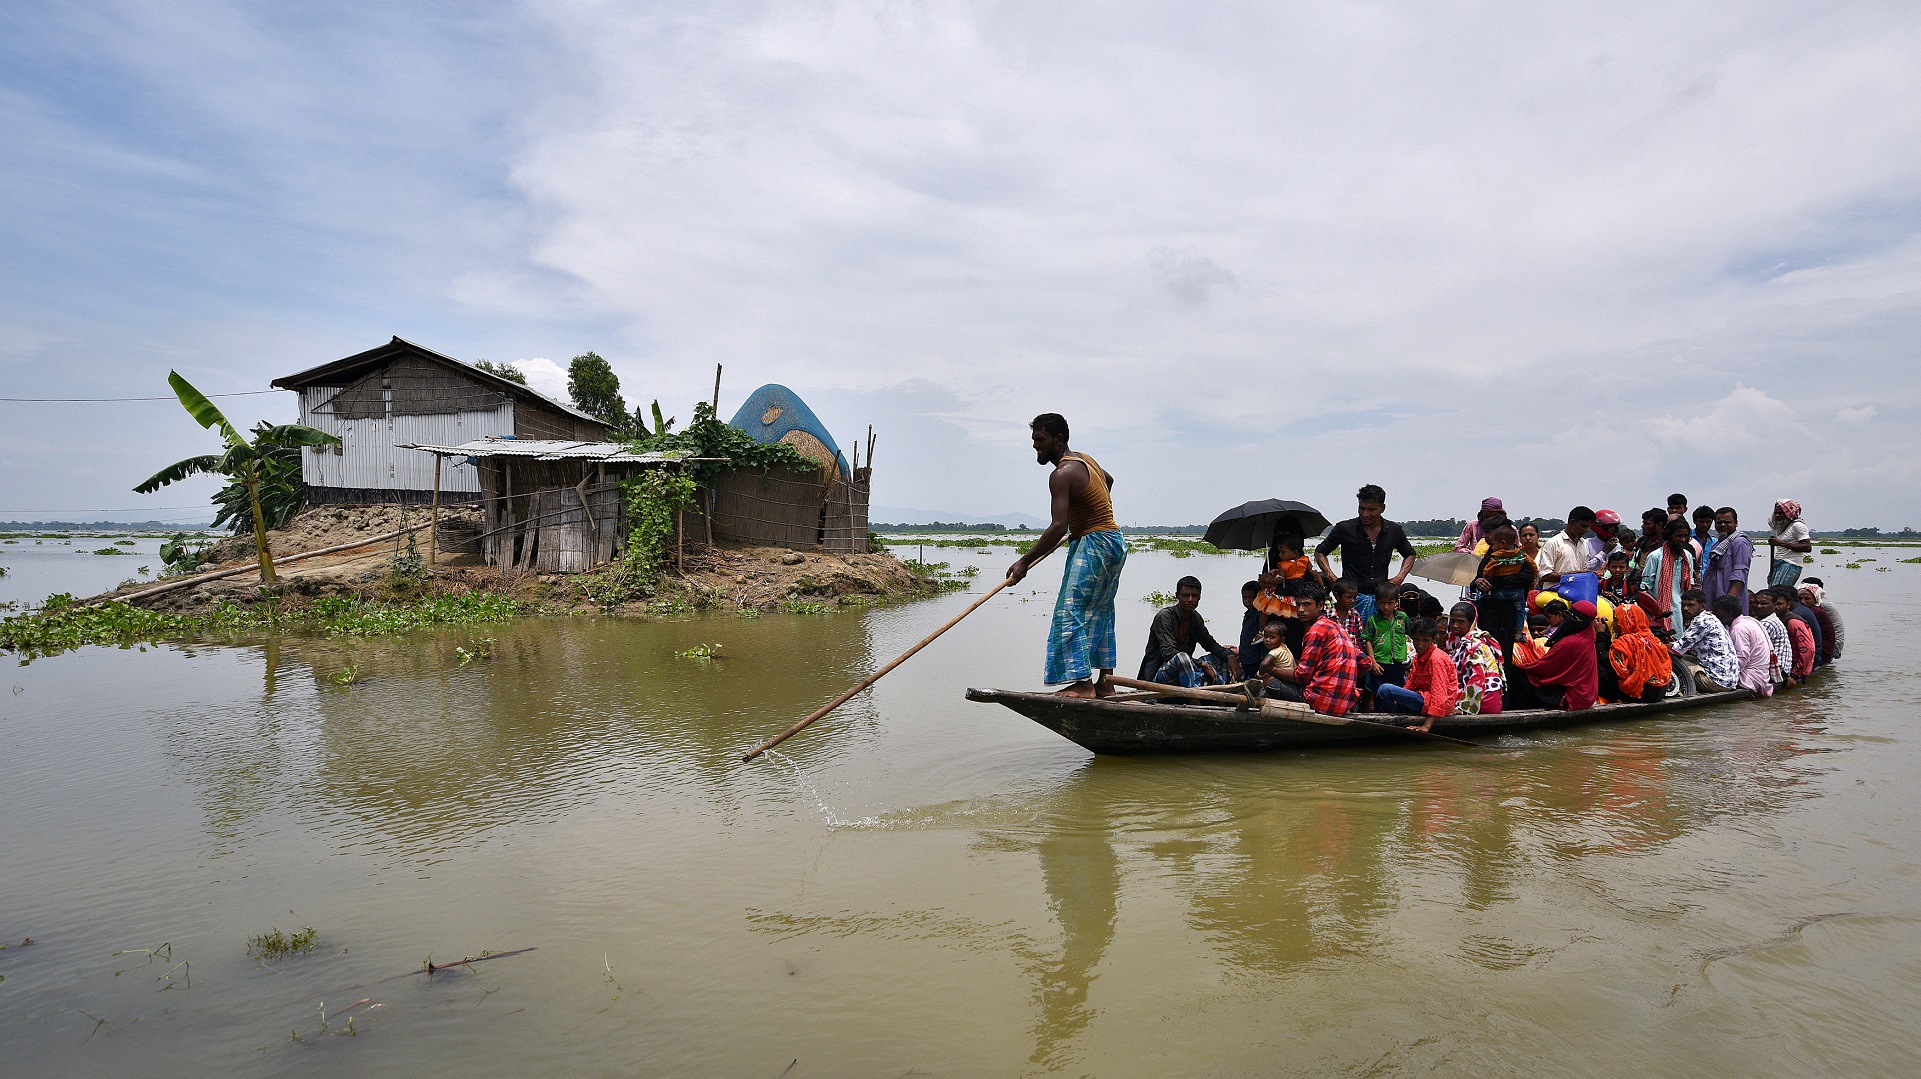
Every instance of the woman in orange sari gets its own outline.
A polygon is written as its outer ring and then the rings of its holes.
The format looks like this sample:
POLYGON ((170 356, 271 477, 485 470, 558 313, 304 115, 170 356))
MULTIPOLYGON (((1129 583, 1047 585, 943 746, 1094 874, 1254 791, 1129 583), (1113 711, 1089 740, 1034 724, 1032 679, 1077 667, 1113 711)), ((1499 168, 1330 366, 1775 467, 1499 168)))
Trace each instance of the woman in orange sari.
POLYGON ((1665 696, 1673 680, 1672 658, 1667 646, 1654 635, 1647 614, 1638 605, 1628 604, 1614 608, 1616 632, 1608 655, 1611 671, 1603 673, 1602 696, 1624 701, 1655 701, 1665 696), (1610 680, 1616 683, 1611 687, 1605 683, 1610 680), (1607 693, 1610 688, 1617 690, 1615 694, 1607 693))

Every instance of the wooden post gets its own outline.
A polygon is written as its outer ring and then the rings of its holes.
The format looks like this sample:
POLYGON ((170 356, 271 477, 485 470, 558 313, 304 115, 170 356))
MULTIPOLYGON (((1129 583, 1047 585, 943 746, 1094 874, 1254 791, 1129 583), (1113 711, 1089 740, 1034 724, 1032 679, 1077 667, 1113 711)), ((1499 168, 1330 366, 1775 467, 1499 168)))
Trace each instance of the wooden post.
POLYGON ((684 510, 676 509, 676 532, 677 570, 684 573, 684 510))
POLYGON ((713 395, 712 406, 717 415, 719 390, 720 386, 722 369, 723 365, 717 363, 716 368, 716 374, 713 395))
POLYGON ((442 456, 435 454, 431 515, 429 525, 429 565, 437 564, 437 532, 438 510, 440 495, 442 456))

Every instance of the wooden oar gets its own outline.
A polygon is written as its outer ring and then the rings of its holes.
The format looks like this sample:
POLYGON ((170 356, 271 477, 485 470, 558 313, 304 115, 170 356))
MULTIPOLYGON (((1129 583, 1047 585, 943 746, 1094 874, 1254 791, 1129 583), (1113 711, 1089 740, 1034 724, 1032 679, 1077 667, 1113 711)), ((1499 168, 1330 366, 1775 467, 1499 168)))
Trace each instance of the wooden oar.
MULTIPOLYGON (((1333 726, 1349 726, 1481 749, 1495 748, 1431 731, 1422 731, 1414 728, 1319 713, 1302 704, 1262 700, 1257 703, 1263 718, 1277 718, 1333 726)), ((1254 703, 1249 696, 1225 690, 1192 689, 1165 685, 1110 675, 1108 680, 1118 685, 1226 705, 1249 706, 1254 703)))
POLYGON ((1004 580, 985 593, 959 614, 928 635, 912 647, 805 718, 779 734, 761 743, 741 758, 743 763, 750 762, 763 753, 796 734, 870 686, 966 617, 1013 581, 1009 578, 1004 580))

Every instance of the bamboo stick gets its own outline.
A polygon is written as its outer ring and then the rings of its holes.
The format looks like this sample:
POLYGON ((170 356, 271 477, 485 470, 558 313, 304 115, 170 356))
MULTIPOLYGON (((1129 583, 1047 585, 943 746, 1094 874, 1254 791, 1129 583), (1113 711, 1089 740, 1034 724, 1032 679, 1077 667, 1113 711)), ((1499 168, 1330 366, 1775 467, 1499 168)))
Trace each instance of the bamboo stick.
MULTIPOLYGON (((122 596, 108 596, 91 601, 83 606, 96 606, 116 600, 126 602, 175 590, 206 581, 221 579, 259 571, 258 564, 250 564, 173 581, 122 596)), ((322 555, 344 551, 396 539, 406 532, 426 527, 419 524, 412 529, 404 529, 342 544, 286 556, 276 559, 277 564, 284 564, 322 555)))
POLYGON ((749 762, 807 727, 876 682, 969 615, 1012 582, 1010 578, 1004 580, 985 593, 957 615, 890 662, 862 680, 802 720, 775 736, 759 744, 741 758, 743 763, 749 762))
POLYGON ((429 565, 437 564, 437 526, 440 497, 442 456, 434 454, 434 473, 431 512, 429 527, 429 565))

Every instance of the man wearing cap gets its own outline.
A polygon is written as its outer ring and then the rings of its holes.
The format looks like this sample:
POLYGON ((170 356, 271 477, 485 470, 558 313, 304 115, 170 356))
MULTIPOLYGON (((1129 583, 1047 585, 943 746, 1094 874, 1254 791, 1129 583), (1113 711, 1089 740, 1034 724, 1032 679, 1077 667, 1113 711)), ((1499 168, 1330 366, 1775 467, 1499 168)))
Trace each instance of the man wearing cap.
POLYGON ((1479 545, 1485 538, 1482 531, 1483 522, 1494 516, 1505 516, 1502 499, 1491 496, 1482 500, 1476 519, 1465 526, 1454 547, 1455 551, 1461 553, 1474 553, 1479 545))

